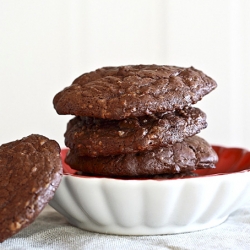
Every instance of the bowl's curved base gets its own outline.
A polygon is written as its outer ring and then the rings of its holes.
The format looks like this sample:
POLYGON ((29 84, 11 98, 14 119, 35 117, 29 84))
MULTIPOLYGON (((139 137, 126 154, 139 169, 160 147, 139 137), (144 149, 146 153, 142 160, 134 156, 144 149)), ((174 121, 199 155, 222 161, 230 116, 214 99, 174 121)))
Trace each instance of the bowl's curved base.
POLYGON ((138 235, 136 236, 143 235, 153 235, 174 234, 185 233, 197 231, 211 228, 219 225, 223 223, 228 217, 228 216, 221 218, 212 220, 204 223, 198 223, 200 224, 195 223, 187 225, 167 225, 160 227, 153 227, 155 228, 144 226, 139 225, 141 226, 126 227, 120 226, 116 224, 115 225, 111 225, 101 226, 90 222, 88 223, 83 223, 71 218, 68 220, 70 224, 84 230, 93 232, 106 234, 125 235, 138 235))
POLYGON ((199 177, 172 179, 119 179, 100 177, 81 176, 74 174, 76 172, 65 165, 64 170, 64 175, 59 187, 50 203, 57 211, 67 218, 71 224, 79 228, 89 231, 108 234, 125 235, 155 235, 185 233, 206 229, 219 225, 226 220, 228 216, 242 206, 250 198, 250 152, 243 149, 215 147, 219 157, 219 161, 215 169, 209 169, 199 170, 199 177))

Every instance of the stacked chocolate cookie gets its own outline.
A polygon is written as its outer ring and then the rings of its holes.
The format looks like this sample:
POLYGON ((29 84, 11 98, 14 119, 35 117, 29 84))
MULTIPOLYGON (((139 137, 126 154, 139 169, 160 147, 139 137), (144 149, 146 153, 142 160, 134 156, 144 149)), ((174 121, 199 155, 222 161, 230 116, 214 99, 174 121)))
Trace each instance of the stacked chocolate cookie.
POLYGON ((84 174, 114 177, 152 177, 156 175, 173 176, 184 176, 192 174, 196 168, 214 168, 217 161, 217 156, 210 145, 203 139, 195 135, 207 126, 205 113, 191 105, 196 103, 217 86, 215 81, 200 71, 192 67, 186 68, 171 66, 149 65, 132 65, 134 66, 106 67, 81 75, 71 85, 60 92, 54 98, 53 103, 58 114, 70 114, 76 116, 69 121, 65 135, 65 143, 70 149, 65 161, 74 169, 79 170, 84 174))

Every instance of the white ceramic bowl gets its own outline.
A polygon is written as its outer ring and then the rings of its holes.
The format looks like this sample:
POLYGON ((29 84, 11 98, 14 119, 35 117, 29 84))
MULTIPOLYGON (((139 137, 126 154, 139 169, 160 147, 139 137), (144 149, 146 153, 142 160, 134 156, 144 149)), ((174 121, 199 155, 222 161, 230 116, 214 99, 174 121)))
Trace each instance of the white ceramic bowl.
MULTIPOLYGON (((229 215, 240 207, 245 202, 250 199, 250 152, 239 148, 234 148, 214 147, 219 156, 219 160, 216 170, 201 170, 197 171, 201 176, 197 177, 178 179, 148 180, 150 179, 132 180, 126 180, 118 179, 81 176, 74 175, 75 171, 64 165, 65 174, 59 187, 50 203, 50 205, 67 218, 69 222, 77 227, 90 231, 112 234, 127 235, 143 235, 170 234, 188 232, 204 229, 215 226, 225 221, 229 215)), ((67 150, 62 150, 63 159, 67 150)))

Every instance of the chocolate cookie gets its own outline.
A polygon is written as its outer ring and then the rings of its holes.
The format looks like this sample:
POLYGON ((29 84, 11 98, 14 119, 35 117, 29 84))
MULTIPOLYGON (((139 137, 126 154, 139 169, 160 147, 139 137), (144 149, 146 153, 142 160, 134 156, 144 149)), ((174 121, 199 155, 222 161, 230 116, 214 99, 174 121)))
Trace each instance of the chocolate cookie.
POLYGON ((77 116, 84 116, 119 120, 129 117, 136 117, 180 109, 188 105, 193 104, 202 99, 202 97, 212 91, 217 85, 215 81, 200 71, 192 67, 186 68, 171 66, 149 65, 136 65, 132 66, 106 67, 82 75, 74 81, 72 85, 59 92, 53 99, 54 106, 58 114, 71 114, 77 116))
POLYGON ((75 117, 68 123, 67 130, 65 134, 65 144, 75 153, 82 156, 92 156, 90 157, 112 155, 136 152, 140 151, 151 150, 157 147, 182 141, 185 137, 194 135, 207 126, 206 119, 206 115, 200 109, 192 107, 186 107, 182 110, 177 110, 173 112, 162 115, 162 114, 151 116, 146 116, 121 120, 111 120, 83 117, 75 117))
POLYGON ((1 145, 0 148, 0 242, 2 242, 13 235, 32 222, 42 210, 52 197, 60 182, 62 175, 62 165, 60 155, 60 147, 56 142, 40 135, 31 135, 20 140, 1 145))
POLYGON ((121 155, 101 157, 81 157, 76 155, 70 151, 66 157, 65 162, 72 168, 83 172, 83 174, 88 174, 113 177, 126 176, 133 177, 155 175, 170 174, 187 173, 198 168, 214 168, 218 158, 215 152, 209 144, 203 139, 197 136, 192 136, 194 137, 187 138, 182 142, 166 147, 161 147, 151 151, 147 151, 139 153, 121 154, 121 155))

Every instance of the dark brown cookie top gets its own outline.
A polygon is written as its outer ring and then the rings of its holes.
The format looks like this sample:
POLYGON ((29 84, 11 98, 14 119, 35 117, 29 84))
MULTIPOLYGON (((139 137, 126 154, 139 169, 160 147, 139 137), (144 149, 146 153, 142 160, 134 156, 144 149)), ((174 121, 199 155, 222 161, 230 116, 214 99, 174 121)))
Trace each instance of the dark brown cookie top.
POLYGON ((146 151, 138 153, 123 154, 119 155, 102 157, 81 157, 76 155, 70 151, 66 157, 65 162, 72 168, 80 171, 84 174, 98 175, 112 177, 132 177, 156 175, 185 173, 200 168, 214 168, 218 158, 215 152, 209 144, 203 139, 197 136, 193 136, 171 146, 158 148, 151 151, 146 151))
POLYGON ((31 135, 20 140, 1 145, 0 148, 0 242, 2 242, 13 235, 32 222, 42 210, 52 197, 60 182, 62 175, 62 165, 60 155, 60 147, 56 142, 40 135, 31 135))
POLYGON ((202 99, 202 97, 212 91, 217 85, 215 81, 200 71, 192 67, 186 68, 172 66, 156 65, 132 65, 134 66, 104 67, 92 72, 83 74, 74 81, 72 85, 59 92, 54 98, 53 103, 58 114, 71 114, 77 116, 85 116, 108 119, 115 119, 119 120, 129 117, 134 117, 175 110, 176 109, 181 109, 185 106, 193 104, 202 99))
POLYGON ((65 136, 65 144, 75 153, 82 156, 101 156, 114 155, 124 153, 129 153, 154 149, 154 148, 182 141, 185 137, 195 135, 207 126, 206 119, 206 115, 200 109, 192 107, 186 107, 182 110, 177 110, 173 112, 162 115, 146 116, 133 118, 129 118, 122 120, 112 120, 84 117, 74 117, 68 124, 65 136))

